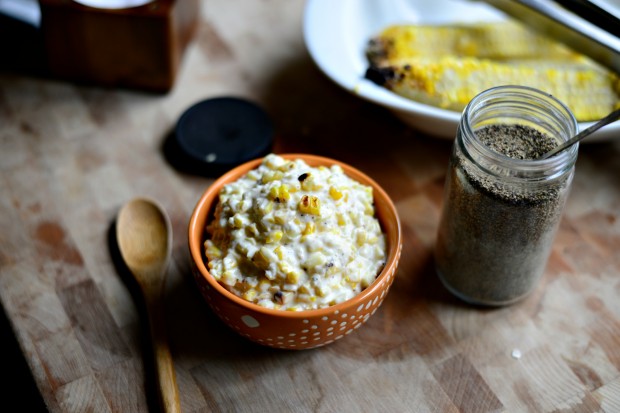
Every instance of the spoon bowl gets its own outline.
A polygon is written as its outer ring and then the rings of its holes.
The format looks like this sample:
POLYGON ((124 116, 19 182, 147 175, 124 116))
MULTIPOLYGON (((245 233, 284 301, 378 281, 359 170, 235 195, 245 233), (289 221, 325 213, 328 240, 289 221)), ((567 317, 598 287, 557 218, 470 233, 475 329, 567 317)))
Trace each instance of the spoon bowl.
POLYGON ((175 374, 172 359, 166 338, 162 294, 166 272, 171 255, 172 237, 172 231, 170 221, 164 210, 156 202, 146 199, 138 198, 129 202, 120 210, 116 225, 117 242, 123 259, 139 285, 144 298, 149 319, 151 338, 154 352, 161 408, 166 412, 180 412, 180 406, 175 374))

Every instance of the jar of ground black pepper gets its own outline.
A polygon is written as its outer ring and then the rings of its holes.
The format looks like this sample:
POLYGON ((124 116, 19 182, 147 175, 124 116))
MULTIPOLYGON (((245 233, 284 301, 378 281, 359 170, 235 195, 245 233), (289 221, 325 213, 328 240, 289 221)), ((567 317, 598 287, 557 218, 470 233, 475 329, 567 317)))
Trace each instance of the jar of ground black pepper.
POLYGON ((571 183, 578 150, 577 144, 547 159, 541 160, 536 158, 575 135, 578 124, 568 108, 553 97, 535 89, 517 86, 500 86, 481 93, 470 102, 462 114, 452 152, 445 185, 444 202, 435 252, 436 269, 441 280, 452 293, 469 303, 487 305, 503 305, 518 301, 534 289, 545 269, 571 183))

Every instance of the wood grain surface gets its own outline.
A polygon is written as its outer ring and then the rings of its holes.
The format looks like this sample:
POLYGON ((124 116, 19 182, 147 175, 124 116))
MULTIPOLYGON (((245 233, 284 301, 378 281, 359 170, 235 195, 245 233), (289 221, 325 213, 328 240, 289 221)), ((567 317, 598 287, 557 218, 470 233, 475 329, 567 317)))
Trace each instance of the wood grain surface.
POLYGON ((315 67, 302 42, 303 0, 226 1, 212 0, 203 3, 198 31, 183 60, 174 89, 163 95, 82 86, 13 72, 0 74, 0 300, 43 400, 50 412, 143 412, 156 409, 143 305, 113 242, 115 217, 122 205, 136 195, 157 199, 170 214, 174 235, 172 260, 166 284, 166 319, 183 412, 231 411, 314 412, 620 412, 620 141, 582 146, 572 191, 547 270, 538 288, 526 300, 511 306, 488 310, 464 305, 443 289, 434 272, 432 257, 451 142, 438 140, 406 127, 385 110, 338 88, 315 67), (221 95, 246 97, 260 103, 272 117, 277 131, 274 151, 311 153, 336 158, 361 169, 384 187, 397 205, 405 235, 402 259, 394 284, 384 304, 362 329, 331 345, 312 351, 276 351, 249 343, 222 325, 202 300, 191 278, 186 240, 189 217, 196 201, 213 178, 189 174, 176 167, 166 145, 179 114, 196 101, 221 95))

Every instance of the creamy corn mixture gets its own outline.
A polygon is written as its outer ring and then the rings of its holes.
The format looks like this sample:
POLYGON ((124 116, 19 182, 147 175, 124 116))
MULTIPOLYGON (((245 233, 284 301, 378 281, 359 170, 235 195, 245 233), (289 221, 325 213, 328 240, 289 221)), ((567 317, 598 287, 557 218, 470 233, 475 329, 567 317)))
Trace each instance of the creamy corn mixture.
POLYGON ((372 188, 361 184, 345 175, 339 166, 312 168, 300 159, 291 161, 272 154, 267 156, 259 167, 238 180, 223 187, 220 193, 214 219, 207 227, 208 236, 205 245, 209 271, 221 284, 240 297, 265 307, 292 311, 322 308, 350 299, 371 284, 385 264, 386 241, 374 212, 372 188))

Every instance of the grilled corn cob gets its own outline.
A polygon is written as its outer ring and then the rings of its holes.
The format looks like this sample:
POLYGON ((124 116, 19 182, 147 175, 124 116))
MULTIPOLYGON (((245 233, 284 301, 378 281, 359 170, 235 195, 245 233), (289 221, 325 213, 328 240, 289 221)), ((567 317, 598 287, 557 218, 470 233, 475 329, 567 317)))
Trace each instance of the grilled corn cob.
POLYGON ((486 23, 474 25, 444 25, 436 26, 414 25, 396 25, 388 27, 376 37, 370 40, 367 50, 367 55, 372 65, 378 67, 389 65, 396 61, 422 56, 431 57, 438 57, 446 55, 457 56, 467 56, 497 60, 535 58, 557 58, 566 59, 575 58, 579 55, 561 44, 539 35, 512 21, 498 23, 486 23))
POLYGON ((447 109, 459 111, 477 94, 491 87, 508 84, 530 86, 555 96, 569 107, 580 122, 599 119, 620 106, 620 81, 618 75, 599 66, 586 57, 570 50, 557 43, 530 32, 514 22, 465 26, 395 26, 388 28, 369 43, 367 54, 371 65, 367 73, 368 78, 402 96, 424 103, 447 109))
POLYGON ((538 63, 522 62, 499 63, 490 60, 471 58, 442 57, 437 59, 419 58, 409 60, 407 64, 396 66, 383 70, 384 86, 402 96, 424 103, 447 109, 461 111, 476 94, 491 87, 510 84, 534 87, 553 95, 568 106, 579 121, 595 120, 605 116, 615 108, 620 107, 618 94, 614 92, 613 85, 618 83, 618 77, 609 72, 578 63, 556 63, 542 62, 538 63))

